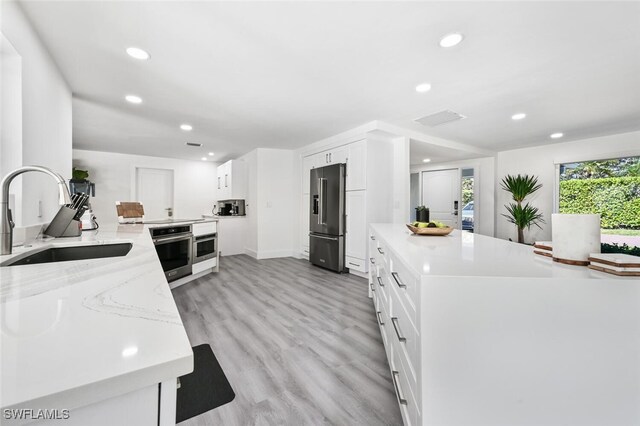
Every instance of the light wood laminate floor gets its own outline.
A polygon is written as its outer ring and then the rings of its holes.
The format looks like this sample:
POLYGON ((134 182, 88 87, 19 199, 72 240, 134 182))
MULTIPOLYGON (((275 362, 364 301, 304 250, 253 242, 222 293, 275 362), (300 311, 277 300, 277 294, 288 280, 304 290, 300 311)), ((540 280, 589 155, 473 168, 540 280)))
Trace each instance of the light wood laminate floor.
POLYGON ((348 274, 338 274, 311 266, 307 261, 290 258, 257 260, 245 255, 222 257, 219 271, 172 290, 192 345, 209 343, 237 395, 233 402, 180 424, 185 425, 401 425, 402 421, 371 300, 367 296, 367 280, 348 274))

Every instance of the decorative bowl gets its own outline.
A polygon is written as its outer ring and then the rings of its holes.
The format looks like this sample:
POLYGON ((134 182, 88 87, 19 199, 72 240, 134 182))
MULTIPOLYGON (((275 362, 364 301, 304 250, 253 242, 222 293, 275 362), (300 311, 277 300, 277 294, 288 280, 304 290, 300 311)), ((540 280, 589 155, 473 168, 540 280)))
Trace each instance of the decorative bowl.
POLYGON ((452 227, 439 228, 435 227, 429 228, 421 228, 415 227, 409 224, 405 224, 414 234, 419 235, 443 236, 447 235, 453 231, 452 227))

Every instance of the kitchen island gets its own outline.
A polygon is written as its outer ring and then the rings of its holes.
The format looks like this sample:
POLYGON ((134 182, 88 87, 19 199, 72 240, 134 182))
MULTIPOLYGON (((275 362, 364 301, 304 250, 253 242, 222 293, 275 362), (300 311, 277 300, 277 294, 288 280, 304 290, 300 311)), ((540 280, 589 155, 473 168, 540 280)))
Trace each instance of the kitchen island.
POLYGON ((559 264, 533 253, 531 247, 480 235, 457 231, 445 237, 416 236, 400 224, 373 224, 370 228, 370 288, 400 407, 406 425, 599 425, 639 425, 640 419, 640 279, 622 278, 581 267, 559 264))
MULTIPOLYGON (((17 266, 0 267, 0 324, 1 328, 0 403, 4 417, 6 408, 58 410, 57 414, 64 415, 63 410, 69 410, 65 424, 101 424, 162 425, 175 423, 176 378, 193 371, 193 355, 189 341, 155 250, 147 225, 103 225, 96 231, 85 231, 81 237, 51 239, 34 243, 27 247, 16 247, 12 255, 0 256, 0 263, 42 246, 65 246, 131 243, 132 249, 126 256, 17 266)), ((3 417, 3 424, 14 424, 3 417)))

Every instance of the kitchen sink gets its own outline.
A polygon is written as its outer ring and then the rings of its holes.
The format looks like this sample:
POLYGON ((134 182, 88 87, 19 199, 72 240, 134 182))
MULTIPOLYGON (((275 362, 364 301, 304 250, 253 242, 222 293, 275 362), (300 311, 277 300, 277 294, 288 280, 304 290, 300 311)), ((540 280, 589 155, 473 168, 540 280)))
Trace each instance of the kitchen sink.
POLYGON ((119 257, 127 255, 132 247, 132 243, 114 243, 112 244, 86 245, 78 246, 69 246, 51 247, 40 249, 19 255, 0 264, 0 267, 38 264, 43 263, 60 262, 101 258, 119 257))

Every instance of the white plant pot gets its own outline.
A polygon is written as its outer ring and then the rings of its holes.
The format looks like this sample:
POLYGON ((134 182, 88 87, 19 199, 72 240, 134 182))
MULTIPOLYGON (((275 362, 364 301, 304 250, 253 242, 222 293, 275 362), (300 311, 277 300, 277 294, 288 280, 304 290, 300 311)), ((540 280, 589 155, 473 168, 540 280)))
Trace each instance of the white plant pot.
POLYGON ((589 264, 588 258, 590 253, 600 253, 601 249, 601 239, 600 214, 552 214, 552 251, 554 261, 571 264, 585 265, 589 264))

